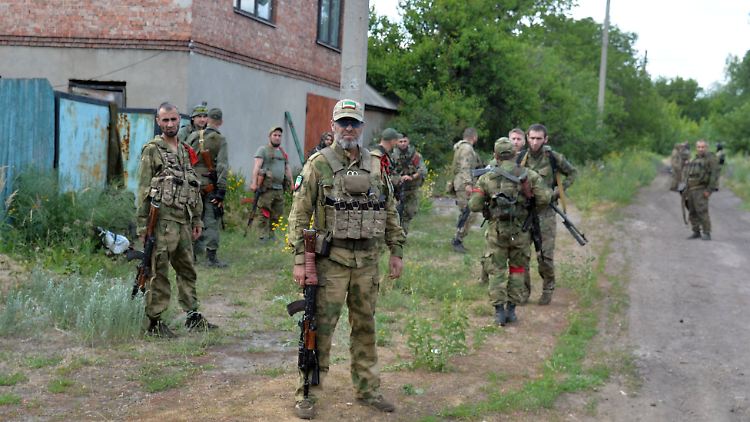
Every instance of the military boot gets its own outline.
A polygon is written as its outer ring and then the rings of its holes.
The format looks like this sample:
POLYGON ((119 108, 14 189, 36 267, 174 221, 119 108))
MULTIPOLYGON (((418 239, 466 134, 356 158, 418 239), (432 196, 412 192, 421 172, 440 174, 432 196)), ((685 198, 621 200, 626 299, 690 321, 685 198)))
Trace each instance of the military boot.
POLYGON ((506 319, 508 323, 512 323, 517 321, 517 317, 515 313, 516 304, 509 302, 508 302, 507 306, 506 319))
POLYGON ((701 237, 701 235, 700 231, 693 231, 692 235, 687 238, 688 239, 697 239, 701 237))
POLYGON ((538 302, 539 305, 549 305, 551 301, 552 297, 552 291, 543 291, 543 292, 538 302))
POLYGON ((161 338, 166 338, 170 339, 178 336, 173 332, 169 328, 161 319, 155 318, 157 319, 150 319, 150 324, 146 334, 150 336, 161 338))
POLYGON ((457 238, 452 239, 452 245, 455 252, 463 254, 465 254, 467 251, 464 246, 461 240, 457 238))
POLYGON ((185 323, 186 328, 191 332, 196 331, 208 331, 213 330, 218 328, 218 326, 209 322, 201 313, 194 311, 188 311, 187 316, 185 323))
POLYGON ((388 401, 381 395, 379 395, 369 398, 358 398, 357 401, 359 403, 373 408, 382 412, 390 413, 395 411, 395 405, 388 401))
POLYGON ((225 268, 229 265, 219 260, 218 259, 216 255, 218 251, 214 250, 207 249, 206 251, 207 257, 208 263, 207 261, 207 266, 211 267, 220 268, 225 268))
POLYGON ((295 413, 298 418, 308 420, 314 419, 315 413, 314 404, 312 400, 308 399, 304 399, 295 403, 295 413))
POLYGON ((495 322, 501 326, 504 326, 506 322, 506 315, 505 310, 503 305, 495 305, 495 322))
POLYGON ((710 233, 706 232, 705 231, 702 235, 702 240, 711 240, 711 237, 710 233))

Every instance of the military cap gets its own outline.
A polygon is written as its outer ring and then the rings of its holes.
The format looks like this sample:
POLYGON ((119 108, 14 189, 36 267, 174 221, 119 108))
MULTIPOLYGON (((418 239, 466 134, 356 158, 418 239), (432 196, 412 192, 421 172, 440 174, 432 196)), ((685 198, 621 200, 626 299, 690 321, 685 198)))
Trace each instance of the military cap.
POLYGON ((504 153, 508 153, 508 152, 512 153, 513 147, 511 141, 506 137, 502 137, 497 139, 494 145, 494 153, 498 155, 498 156, 504 153))
POLYGON ((213 108, 208 111, 208 117, 214 120, 222 120, 223 116, 222 110, 219 108, 213 108))
POLYGON ((270 128, 268 133, 269 135, 270 136, 273 132, 278 131, 282 132, 283 134, 283 129, 281 127, 277 126, 274 126, 270 128))
POLYGON ((332 117, 334 121, 344 118, 353 118, 359 121, 364 121, 364 114, 363 105, 356 101, 348 99, 343 99, 336 103, 335 108, 334 106, 332 117))
POLYGON ((382 132, 381 137, 381 139, 384 140, 388 141, 397 140, 403 137, 403 135, 392 128, 387 128, 382 132))
POLYGON ((195 117, 201 115, 207 115, 208 113, 207 103, 206 102, 202 102, 201 104, 195 106, 192 111, 191 117, 195 117))

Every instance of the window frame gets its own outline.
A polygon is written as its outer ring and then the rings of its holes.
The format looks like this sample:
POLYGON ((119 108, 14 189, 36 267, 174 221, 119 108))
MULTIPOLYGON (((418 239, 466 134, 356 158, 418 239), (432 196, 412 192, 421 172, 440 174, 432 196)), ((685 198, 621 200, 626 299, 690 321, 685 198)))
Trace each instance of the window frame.
POLYGON ((246 0, 254 2, 254 12, 250 12, 241 8, 242 6, 242 0, 233 0, 233 9, 235 13, 239 14, 258 21, 271 26, 275 27, 275 11, 276 9, 275 0, 267 0, 270 5, 270 15, 268 19, 258 14, 259 0, 246 0))
MULTIPOLYGON (((318 4, 317 13, 318 21, 316 26, 317 30, 316 38, 316 42, 321 45, 341 53, 341 40, 344 0, 327 0, 329 5, 329 16, 330 18, 330 6, 332 2, 338 2, 339 12, 337 18, 337 24, 336 44, 332 44, 329 40, 322 40, 321 36, 323 4, 325 0, 318 0, 318 4)), ((333 20, 329 18, 328 33, 330 34, 333 20)))

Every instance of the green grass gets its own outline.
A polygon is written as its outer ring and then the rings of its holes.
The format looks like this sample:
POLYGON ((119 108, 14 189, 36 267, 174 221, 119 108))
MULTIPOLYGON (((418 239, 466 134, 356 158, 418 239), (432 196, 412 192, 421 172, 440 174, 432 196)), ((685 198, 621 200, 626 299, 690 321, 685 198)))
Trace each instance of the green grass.
POLYGON ((256 374, 272 378, 276 378, 282 376, 288 372, 284 367, 269 367, 267 368, 262 368, 255 371, 256 374))
POLYGON ((722 184, 726 185, 736 195, 742 200, 743 208, 750 211, 750 161, 747 156, 736 156, 730 158, 726 163, 720 181, 720 189, 722 184))
POLYGON ((0 406, 19 405, 22 401, 21 397, 15 394, 11 393, 0 393, 0 406))
POLYGON ((26 375, 20 372, 16 372, 12 374, 6 373, 0 373, 0 386, 12 386, 22 382, 25 382, 29 379, 26 375))
POLYGON ((168 361, 161 363, 146 363, 139 368, 137 379, 141 384, 145 391, 151 393, 163 391, 179 387, 190 377, 198 373, 202 369, 186 361, 168 361))
POLYGON ((26 366, 32 369, 38 369, 48 367, 57 366, 61 361, 62 363, 63 358, 59 356, 31 356, 26 359, 26 366))
POLYGON ((48 385, 48 391, 55 394, 61 394, 69 392, 76 385, 74 381, 66 378, 59 378, 50 381, 48 385))

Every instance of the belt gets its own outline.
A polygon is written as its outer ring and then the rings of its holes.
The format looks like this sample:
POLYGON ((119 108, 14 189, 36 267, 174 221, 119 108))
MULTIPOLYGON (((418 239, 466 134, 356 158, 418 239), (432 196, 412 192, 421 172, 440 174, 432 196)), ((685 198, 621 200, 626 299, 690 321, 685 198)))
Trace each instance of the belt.
POLYGON ((351 250, 368 250, 374 247, 376 243, 374 239, 332 239, 331 246, 351 250))

